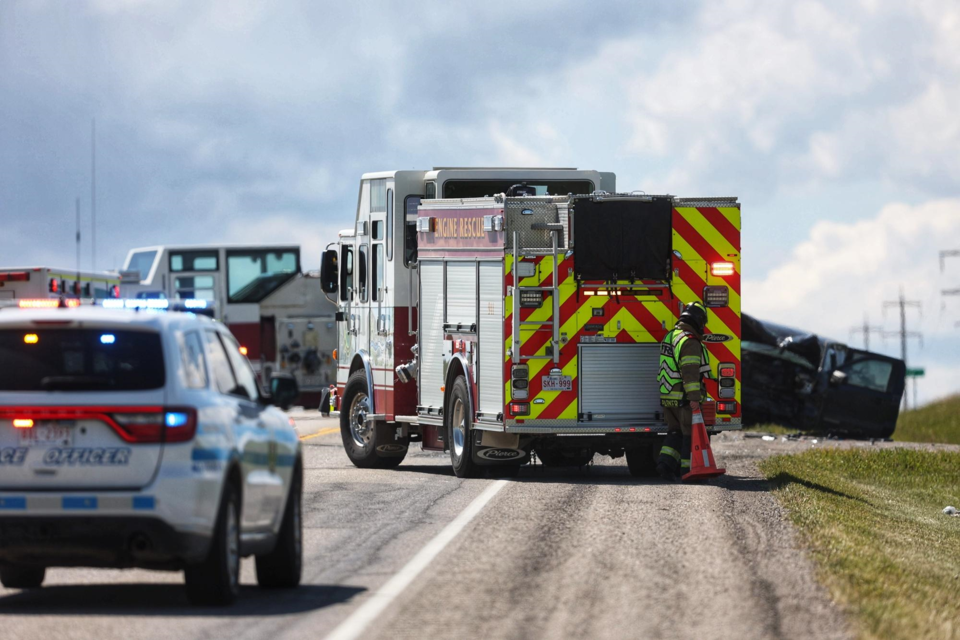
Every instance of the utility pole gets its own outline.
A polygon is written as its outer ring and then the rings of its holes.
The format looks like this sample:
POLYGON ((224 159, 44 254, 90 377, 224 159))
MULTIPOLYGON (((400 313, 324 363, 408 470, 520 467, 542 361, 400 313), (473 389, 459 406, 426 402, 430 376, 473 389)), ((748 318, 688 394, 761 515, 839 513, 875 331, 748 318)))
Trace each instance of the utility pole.
POLYGON ((862 333, 864 341, 864 350, 869 351, 869 334, 872 332, 882 336, 883 332, 882 327, 874 326, 870 326, 867 315, 864 313, 864 321, 862 326, 852 327, 850 331, 851 336, 857 333, 862 333))
MULTIPOLYGON (((885 315, 887 307, 898 307, 900 315, 900 331, 883 331, 883 338, 899 336, 901 341, 901 357, 906 367, 907 363, 907 342, 908 338, 918 338, 922 346, 922 333, 914 331, 908 331, 906 327, 906 307, 912 307, 921 308, 921 303, 918 301, 909 301, 905 299, 902 286, 900 286, 899 297, 897 301, 887 301, 883 302, 883 310, 885 315)), ((904 391, 904 410, 908 410, 908 394, 906 388, 904 391)), ((914 379, 915 391, 916 394, 916 379, 914 379)))
POLYGON ((91 248, 92 261, 91 270, 96 271, 96 134, 95 117, 92 121, 91 158, 91 205, 92 233, 91 237, 92 249, 91 248))
POLYGON ((81 237, 80 214, 80 199, 78 196, 76 199, 76 246, 77 278, 77 282, 80 282, 81 276, 81 237))

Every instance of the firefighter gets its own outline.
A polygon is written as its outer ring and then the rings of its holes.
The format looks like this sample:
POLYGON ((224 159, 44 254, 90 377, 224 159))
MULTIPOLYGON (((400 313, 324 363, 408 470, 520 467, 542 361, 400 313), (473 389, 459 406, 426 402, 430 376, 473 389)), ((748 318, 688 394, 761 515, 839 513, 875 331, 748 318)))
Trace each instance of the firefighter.
POLYGON ((668 332, 661 343, 659 374, 661 402, 668 427, 668 431, 657 462, 657 470, 662 479, 673 480, 689 470, 690 460, 692 425, 692 409, 699 409, 699 404, 705 395, 702 383, 702 377, 708 377, 710 372, 709 355, 702 341, 707 315, 706 309, 701 302, 693 302, 685 306, 674 329, 668 332))

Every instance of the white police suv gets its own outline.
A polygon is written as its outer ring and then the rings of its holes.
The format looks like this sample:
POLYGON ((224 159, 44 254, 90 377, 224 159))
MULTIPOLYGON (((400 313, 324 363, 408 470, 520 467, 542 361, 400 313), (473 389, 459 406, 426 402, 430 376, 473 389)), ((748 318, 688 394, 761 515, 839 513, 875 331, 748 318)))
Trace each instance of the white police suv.
POLYGON ((297 434, 285 414, 273 405, 287 406, 297 395, 296 381, 286 377, 272 380, 272 397, 262 392, 254 372, 227 328, 207 318, 186 313, 163 313, 82 307, 70 309, 0 310, 0 581, 8 588, 40 588, 47 566, 129 567, 184 570, 188 597, 195 604, 229 604, 238 596, 240 556, 256 555, 257 582, 264 587, 296 587, 301 577, 301 449, 297 434))

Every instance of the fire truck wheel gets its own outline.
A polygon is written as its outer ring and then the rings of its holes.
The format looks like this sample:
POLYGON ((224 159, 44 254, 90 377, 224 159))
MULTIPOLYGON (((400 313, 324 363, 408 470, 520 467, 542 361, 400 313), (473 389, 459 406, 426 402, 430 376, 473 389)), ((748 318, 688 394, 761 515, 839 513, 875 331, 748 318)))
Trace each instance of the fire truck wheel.
POLYGON ((458 477, 464 478, 477 476, 480 469, 472 460, 472 417, 469 410, 470 403, 466 381, 463 376, 458 376, 453 384, 445 413, 447 424, 447 438, 453 470, 458 477))
POLYGON ((633 449, 626 451, 626 456, 627 464, 632 477, 657 477, 656 464, 658 452, 654 446, 645 444, 633 449))
POLYGON ((342 440, 346 453, 353 464, 360 468, 391 468, 400 464, 406 453, 406 442, 396 443, 391 439, 389 446, 390 455, 380 455, 377 445, 382 445, 387 436, 385 423, 367 422, 366 417, 370 412, 369 396, 365 372, 361 370, 351 375, 347 382, 341 404, 340 423, 342 440))

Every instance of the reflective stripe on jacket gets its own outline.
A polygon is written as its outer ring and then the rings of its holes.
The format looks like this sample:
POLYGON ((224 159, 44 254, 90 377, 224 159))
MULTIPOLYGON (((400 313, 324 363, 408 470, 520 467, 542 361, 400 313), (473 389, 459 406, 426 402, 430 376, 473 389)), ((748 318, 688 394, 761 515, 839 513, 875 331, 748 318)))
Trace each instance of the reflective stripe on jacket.
POLYGON ((710 376, 709 354, 705 346, 698 340, 694 334, 678 327, 667 333, 661 343, 660 358, 659 379, 661 400, 665 404, 685 404, 690 398, 699 401, 702 397, 701 379, 710 376), (693 350, 694 345, 700 346, 697 350, 693 350))

